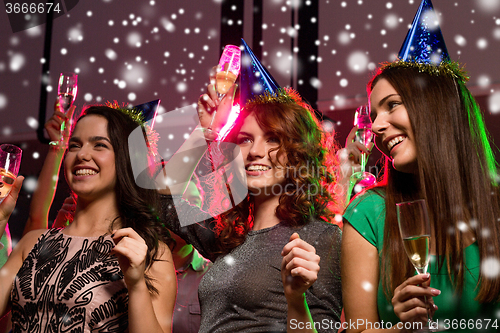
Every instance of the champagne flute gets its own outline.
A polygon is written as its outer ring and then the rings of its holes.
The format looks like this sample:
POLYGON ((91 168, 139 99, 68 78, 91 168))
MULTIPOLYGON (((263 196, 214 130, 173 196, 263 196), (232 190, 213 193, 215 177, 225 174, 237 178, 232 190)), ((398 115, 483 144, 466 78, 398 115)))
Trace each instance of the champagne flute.
POLYGON ((0 204, 6 198, 10 191, 18 174, 22 155, 22 150, 18 147, 14 145, 10 144, 2 144, 0 147, 0 204))
POLYGON ((226 45, 220 58, 219 63, 217 68, 216 79, 216 88, 219 98, 222 98, 228 92, 231 87, 235 82, 240 72, 241 62, 241 52, 240 47, 233 45, 226 45))
MULTIPOLYGON (((77 96, 78 84, 77 85, 78 78, 77 74, 70 72, 62 72, 59 77, 58 88, 58 94, 59 108, 61 112, 66 113, 70 109, 74 102, 77 96)), ((60 134, 61 134, 59 142, 51 142, 50 144, 54 145, 58 145, 62 146, 64 143, 64 138, 63 136, 67 125, 65 121, 61 125, 60 134)))
MULTIPOLYGON (((405 250, 408 257, 415 268, 418 274, 426 274, 430 257, 429 252, 431 235, 430 224, 425 199, 396 203, 398 223, 400 232, 405 250)), ((428 322, 425 331, 431 331, 436 325, 432 321, 432 317, 430 313, 429 305, 425 296, 423 297, 426 304, 428 322)))
POLYGON ((61 112, 66 113, 70 108, 72 106, 77 94, 77 78, 78 78, 77 74, 70 72, 62 72, 59 77, 58 90, 59 107, 61 112))
MULTIPOLYGON (((217 68, 215 85, 217 96, 221 99, 225 96, 235 82, 240 72, 241 64, 241 50, 239 46, 231 45, 226 45, 220 58, 217 68)), ((209 127, 205 131, 215 138, 219 135, 211 128, 217 111, 214 111, 209 127)))
MULTIPOLYGON (((362 105, 355 111, 354 124, 358 128, 356 132, 354 141, 357 141, 361 143, 366 147, 372 142, 373 138, 372 125, 370 117, 369 105, 362 105)), ((365 171, 368 155, 365 153, 361 153, 361 171, 353 173, 350 178, 350 188, 348 192, 349 196, 350 196, 353 189, 356 194, 363 189, 376 183, 376 177, 372 174, 365 171)))

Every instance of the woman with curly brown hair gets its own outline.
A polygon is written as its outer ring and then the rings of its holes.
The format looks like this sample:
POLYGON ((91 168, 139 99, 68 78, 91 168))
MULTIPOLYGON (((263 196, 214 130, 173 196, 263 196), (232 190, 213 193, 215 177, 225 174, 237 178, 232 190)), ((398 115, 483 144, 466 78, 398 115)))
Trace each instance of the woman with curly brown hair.
MULTIPOLYGON (((232 209, 204 222, 182 227, 180 221, 201 221, 203 212, 174 197, 175 205, 169 205, 171 213, 167 220, 174 232, 196 247, 202 255, 215 263, 202 279, 199 289, 202 318, 200 332, 282 332, 287 329, 299 332, 316 331, 331 332, 338 328, 342 308, 339 264, 341 232, 339 226, 332 224, 334 215, 328 207, 334 200, 330 192, 335 182, 333 168, 337 165, 333 139, 323 132, 311 109, 293 91, 280 89, 277 93, 260 95, 245 105, 227 139, 237 145, 243 157, 248 195, 232 209), (321 257, 321 270, 318 264, 321 257)), ((221 113, 225 102, 233 95, 231 90, 220 104, 212 85, 209 85, 207 94, 200 99, 199 108, 201 127, 208 127, 214 114, 205 111, 218 105, 217 115, 221 113)))

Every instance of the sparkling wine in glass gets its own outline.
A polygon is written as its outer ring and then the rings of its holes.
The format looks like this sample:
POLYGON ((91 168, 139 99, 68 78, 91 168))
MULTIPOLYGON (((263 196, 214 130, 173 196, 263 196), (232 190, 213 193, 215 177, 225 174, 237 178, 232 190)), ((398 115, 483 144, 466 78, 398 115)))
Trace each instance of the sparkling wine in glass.
MULTIPOLYGON (((356 132, 354 141, 361 142, 366 148, 372 142, 373 138, 372 125, 370 117, 369 105, 363 105, 356 110, 353 124, 359 128, 356 132)), ((353 173, 350 178, 350 188, 347 194, 350 196, 353 190, 356 194, 363 189, 376 183, 376 177, 372 174, 365 171, 367 161, 368 157, 366 153, 361 153, 361 171, 353 173)))
MULTIPOLYGON (((59 77, 58 88, 58 96, 59 108, 61 112, 66 113, 71 107, 76 98, 77 94, 78 86, 78 78, 77 74, 70 72, 62 72, 59 77)), ((60 140, 50 142, 51 145, 59 146, 63 148, 65 143, 64 135, 67 124, 64 121, 61 125, 60 134, 60 140)))
POLYGON ((18 174, 22 155, 22 150, 18 147, 14 145, 8 144, 2 144, 0 147, 0 204, 5 198, 9 193, 18 174))
POLYGON ((59 105, 61 112, 66 113, 72 105, 76 98, 77 92, 77 74, 70 72, 64 72, 59 75, 58 92, 59 105))
MULTIPOLYGON (((418 199, 420 200, 409 201, 396 204, 398 223, 405 250, 408 257, 415 268, 418 274, 426 274, 430 257, 429 252, 430 248, 431 232, 430 224, 425 199, 418 199)), ((428 324, 424 331, 432 331, 437 325, 432 321, 432 317, 430 313, 429 305, 425 296, 424 298, 427 308, 428 324)))
MULTIPOLYGON (((241 64, 241 50, 239 46, 231 45, 226 45, 221 56, 217 67, 215 87, 218 96, 221 100, 225 96, 235 82, 240 72, 241 64)), ((205 130, 210 136, 217 137, 218 133, 212 130, 212 125, 215 118, 216 112, 214 112, 209 127, 205 130)))
POLYGON ((222 54, 220 58, 218 68, 217 66, 216 81, 216 89, 219 97, 223 97, 227 93, 231 87, 235 82, 240 72, 241 62, 241 52, 240 47, 233 45, 226 45, 222 54))

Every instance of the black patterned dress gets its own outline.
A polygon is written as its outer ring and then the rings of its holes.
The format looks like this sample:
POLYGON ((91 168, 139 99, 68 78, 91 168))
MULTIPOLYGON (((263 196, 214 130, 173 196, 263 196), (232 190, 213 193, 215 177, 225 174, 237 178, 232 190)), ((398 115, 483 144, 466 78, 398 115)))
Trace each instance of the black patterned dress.
POLYGON ((63 234, 61 229, 50 229, 42 235, 25 260, 14 281, 11 299, 13 332, 53 333, 58 332, 78 333, 95 332, 128 332, 128 293, 118 261, 115 256, 108 254, 115 244, 109 235, 97 237, 76 237, 63 234))

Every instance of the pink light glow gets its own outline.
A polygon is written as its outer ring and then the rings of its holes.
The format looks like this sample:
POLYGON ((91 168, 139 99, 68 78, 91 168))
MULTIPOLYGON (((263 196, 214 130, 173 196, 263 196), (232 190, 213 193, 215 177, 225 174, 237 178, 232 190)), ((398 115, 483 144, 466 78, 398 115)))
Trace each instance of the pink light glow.
POLYGON ((241 64, 240 60, 241 58, 241 52, 240 47, 233 45, 226 45, 222 54, 220 58, 218 71, 229 71, 238 76, 240 72, 240 68, 241 64))

